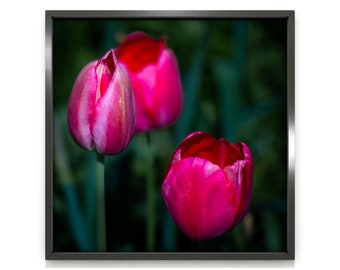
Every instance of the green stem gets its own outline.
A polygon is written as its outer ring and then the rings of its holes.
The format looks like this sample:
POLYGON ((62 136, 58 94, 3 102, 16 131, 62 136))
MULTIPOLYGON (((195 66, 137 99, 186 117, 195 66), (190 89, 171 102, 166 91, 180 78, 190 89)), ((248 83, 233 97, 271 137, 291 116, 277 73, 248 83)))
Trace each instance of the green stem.
POLYGON ((105 182, 104 171, 105 173, 104 160, 105 156, 98 153, 97 154, 97 248, 99 252, 105 252, 106 250, 106 234, 105 201, 105 182))
POLYGON ((147 251, 154 251, 155 247, 155 227, 156 223, 155 214, 155 180, 153 163, 154 159, 153 150, 151 146, 151 142, 150 133, 146 133, 147 145, 148 150, 147 153, 147 157, 146 161, 147 165, 146 176, 146 218, 146 235, 147 251))

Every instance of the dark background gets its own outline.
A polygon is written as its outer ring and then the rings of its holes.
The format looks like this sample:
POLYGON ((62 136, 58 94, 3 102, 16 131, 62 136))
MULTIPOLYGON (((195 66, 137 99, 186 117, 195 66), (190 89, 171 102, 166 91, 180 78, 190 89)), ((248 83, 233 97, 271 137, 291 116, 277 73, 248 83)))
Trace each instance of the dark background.
MULTIPOLYGON (((69 134, 66 119, 67 102, 74 82, 81 69, 89 62, 102 57, 106 51, 117 46, 124 37, 133 31, 142 31, 156 38, 166 37, 168 47, 176 54, 181 73, 184 95, 184 107, 179 119, 171 128, 151 132, 151 142, 155 154, 154 167, 156 198, 156 251, 231 251, 235 252, 250 251, 286 251, 287 237, 287 127, 286 20, 122 20, 79 20, 55 19, 53 25, 53 96, 54 118, 54 170, 53 225, 54 251, 94 251, 95 223, 95 198, 96 154, 83 149, 74 143, 69 134), (223 137, 234 143, 242 141, 248 145, 253 153, 254 165, 253 193, 249 211, 245 218, 233 231, 211 240, 196 242, 190 240, 180 232, 168 214, 161 193, 161 186, 168 161, 178 144, 191 132, 200 130, 208 132, 217 138, 223 137)), ((146 251, 145 218, 146 176, 145 155, 147 155, 145 134, 137 134, 127 149, 119 155, 106 157, 106 198, 108 251, 146 251)))

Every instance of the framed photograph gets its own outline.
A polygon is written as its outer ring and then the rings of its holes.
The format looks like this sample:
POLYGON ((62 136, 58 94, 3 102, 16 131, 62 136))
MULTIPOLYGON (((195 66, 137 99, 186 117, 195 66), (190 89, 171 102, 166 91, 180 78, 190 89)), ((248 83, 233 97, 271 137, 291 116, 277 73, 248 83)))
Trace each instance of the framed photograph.
POLYGON ((294 11, 46 11, 46 255, 48 260, 294 260, 294 59, 294 11))

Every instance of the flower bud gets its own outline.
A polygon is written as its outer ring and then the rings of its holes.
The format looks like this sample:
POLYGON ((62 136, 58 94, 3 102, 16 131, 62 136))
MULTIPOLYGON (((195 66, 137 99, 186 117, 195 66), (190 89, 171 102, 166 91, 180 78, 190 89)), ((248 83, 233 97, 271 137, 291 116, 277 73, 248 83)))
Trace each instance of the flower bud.
POLYGON ((166 127, 174 123, 177 119, 182 108, 183 99, 182 94, 182 88, 177 60, 173 52, 167 48, 164 39, 158 40, 153 39, 141 32, 136 32, 129 35, 126 39, 116 50, 117 57, 126 67, 130 76, 136 104, 136 131, 139 132, 149 131, 153 129, 166 127))
POLYGON ((249 148, 243 143, 239 143, 234 145, 222 138, 217 140, 207 133, 200 132, 196 132, 191 134, 182 142, 173 155, 170 162, 167 170, 165 179, 162 185, 162 191, 165 203, 173 219, 185 235, 194 240, 202 240, 216 237, 230 230, 240 222, 246 213, 250 203, 252 184, 252 175, 253 165, 252 156, 249 148))
POLYGON ((75 142, 82 147, 88 150, 94 150, 101 154, 116 154, 125 149, 130 142, 135 131, 135 112, 134 99, 128 74, 123 64, 119 63, 115 55, 114 50, 110 50, 99 60, 94 61, 86 65, 79 74, 75 82, 69 99, 68 108, 68 125, 70 133, 75 142))

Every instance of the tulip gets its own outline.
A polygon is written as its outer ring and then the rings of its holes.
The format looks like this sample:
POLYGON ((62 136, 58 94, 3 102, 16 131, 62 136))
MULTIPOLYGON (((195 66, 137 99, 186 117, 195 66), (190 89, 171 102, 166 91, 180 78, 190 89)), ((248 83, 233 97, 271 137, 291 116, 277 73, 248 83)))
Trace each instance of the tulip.
POLYGON ((234 228, 242 219, 246 213, 250 203, 252 184, 252 171, 253 165, 252 156, 250 150, 246 144, 239 142, 235 146, 223 138, 218 140, 206 133, 200 132, 195 132, 186 137, 174 153, 168 166, 165 179, 162 185, 162 192, 165 202, 170 214, 183 233, 193 240, 203 240, 216 237, 234 228))
POLYGON ((174 123, 177 119, 180 113, 182 106, 182 89, 178 65, 174 53, 166 47, 165 39, 157 40, 153 39, 141 32, 134 32, 127 37, 125 41, 116 49, 116 53, 118 60, 125 64, 131 79, 136 105, 136 131, 139 132, 149 131, 153 129, 166 127, 174 123))
POLYGON ((113 50, 109 50, 101 59, 91 62, 84 67, 79 74, 75 82, 69 99, 68 108, 68 125, 70 133, 75 142, 82 147, 88 150, 94 150, 101 154, 117 154, 127 147, 135 131, 135 114, 134 99, 128 74, 123 64, 118 62, 113 50))

